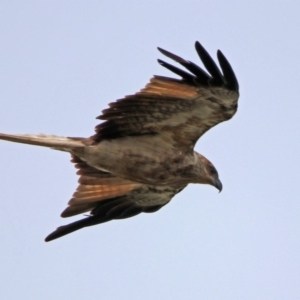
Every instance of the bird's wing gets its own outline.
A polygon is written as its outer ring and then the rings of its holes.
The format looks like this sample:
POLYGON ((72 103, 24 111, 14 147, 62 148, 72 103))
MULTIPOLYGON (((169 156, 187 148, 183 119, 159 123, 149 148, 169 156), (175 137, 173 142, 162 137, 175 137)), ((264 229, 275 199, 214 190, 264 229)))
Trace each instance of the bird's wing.
POLYGON ((72 161, 79 170, 76 174, 80 175, 78 188, 69 202, 69 206, 61 213, 61 217, 68 217, 90 211, 90 215, 84 219, 75 222, 58 228, 46 238, 46 242, 52 240, 87 226, 90 226, 110 221, 114 219, 122 219, 131 217, 143 212, 148 213, 155 212, 170 201, 174 195, 181 191, 185 186, 172 187, 166 186, 150 186, 115 177, 109 173, 101 171, 91 167, 79 158, 73 155, 72 161))
POLYGON ((68 217, 93 210, 98 204, 110 199, 117 198, 125 195, 139 187, 141 184, 124 179, 116 177, 108 172, 105 172, 92 167, 75 155, 72 155, 72 161, 78 170, 77 174, 80 175, 78 182, 79 182, 77 189, 68 203, 68 207, 61 214, 62 217, 68 217))
POLYGON ((198 54, 208 72, 203 70, 195 64, 179 57, 165 50, 158 48, 163 54, 179 63, 190 72, 184 71, 161 60, 158 60, 160 64, 181 77, 182 80, 159 76, 154 76, 146 87, 139 92, 109 104, 109 108, 104 110, 98 118, 105 121, 96 127, 96 134, 91 138, 96 142, 106 139, 111 139, 129 136, 160 134, 174 146, 188 149, 193 148, 199 137, 212 127, 223 121, 230 119, 236 113, 239 94, 238 83, 232 68, 222 52, 218 50, 217 55, 222 72, 198 41, 195 45, 198 54))

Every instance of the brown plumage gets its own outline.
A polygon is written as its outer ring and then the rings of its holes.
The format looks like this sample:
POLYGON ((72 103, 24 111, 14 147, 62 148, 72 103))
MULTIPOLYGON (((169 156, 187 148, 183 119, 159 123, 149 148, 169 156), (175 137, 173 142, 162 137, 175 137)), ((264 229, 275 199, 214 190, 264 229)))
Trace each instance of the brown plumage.
POLYGON ((109 104, 109 108, 104 110, 98 119, 105 121, 96 127, 96 134, 88 138, 70 138, 42 135, 16 135, 0 134, 0 139, 22 143, 43 146, 71 153, 73 162, 78 170, 79 186, 61 216, 68 217, 90 211, 90 215, 81 220, 60 227, 47 237, 46 241, 52 240, 84 227, 95 225, 115 219, 127 218, 143 212, 148 213, 156 211, 169 202, 173 197, 190 183, 210 184, 221 191, 222 186, 215 168, 206 158, 194 151, 195 142, 208 130, 223 121, 230 119, 236 113, 239 94, 238 83, 230 64, 221 52, 216 52, 222 72, 202 46, 196 41, 196 50, 208 73, 193 63, 183 59, 165 50, 158 48, 160 52, 185 67, 189 72, 184 71, 159 59, 160 64, 181 77, 177 79, 159 76, 154 76, 143 90, 137 93, 118 100, 109 104))

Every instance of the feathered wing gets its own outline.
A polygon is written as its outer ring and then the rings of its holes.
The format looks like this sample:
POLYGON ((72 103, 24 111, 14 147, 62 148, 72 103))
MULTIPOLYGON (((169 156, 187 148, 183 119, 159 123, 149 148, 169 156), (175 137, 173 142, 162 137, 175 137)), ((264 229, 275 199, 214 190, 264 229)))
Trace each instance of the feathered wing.
POLYGON ((155 76, 146 87, 139 92, 109 104, 110 108, 104 110, 98 118, 105 121, 96 127, 96 134, 91 138, 96 142, 107 139, 149 134, 159 134, 170 141, 174 146, 185 149, 193 148, 199 137, 212 127, 223 121, 230 119, 235 113, 237 109, 238 91, 238 83, 234 73, 229 63, 221 51, 216 52, 222 72, 219 69, 213 60, 202 46, 196 41, 196 49, 208 73, 193 63, 183 59, 165 50, 158 48, 163 54, 184 66, 189 72, 184 71, 161 60, 158 60, 160 64, 181 77, 181 80, 159 76, 155 76))
POLYGON ((116 177, 109 173, 98 170, 90 166, 76 156, 72 155, 72 161, 79 170, 76 174, 80 175, 78 188, 69 202, 69 206, 61 213, 61 217, 69 217, 86 212, 90 212, 89 216, 83 219, 58 228, 52 233, 46 237, 45 241, 50 241, 85 227, 94 225, 110 221, 114 219, 122 219, 131 217, 143 212, 148 213, 156 211, 169 202, 174 195, 182 190, 185 186, 178 187, 160 186, 151 186, 138 183, 116 177))

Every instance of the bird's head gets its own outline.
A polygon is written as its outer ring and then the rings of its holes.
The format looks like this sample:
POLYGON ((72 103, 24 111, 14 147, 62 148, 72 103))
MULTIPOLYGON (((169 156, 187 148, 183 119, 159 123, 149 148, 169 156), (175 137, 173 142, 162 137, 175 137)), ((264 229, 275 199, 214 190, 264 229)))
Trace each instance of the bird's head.
POLYGON ((218 172, 217 171, 213 164, 207 159, 203 156, 198 153, 197 152, 199 168, 200 170, 199 183, 209 184, 215 187, 221 192, 222 190, 222 184, 219 178, 218 172))

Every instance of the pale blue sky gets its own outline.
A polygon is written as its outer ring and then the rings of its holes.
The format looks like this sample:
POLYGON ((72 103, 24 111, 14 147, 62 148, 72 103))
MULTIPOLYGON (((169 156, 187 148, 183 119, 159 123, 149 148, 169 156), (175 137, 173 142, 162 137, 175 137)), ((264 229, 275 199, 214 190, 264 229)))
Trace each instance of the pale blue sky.
POLYGON ((135 92, 145 85, 153 74, 172 75, 155 61, 163 56, 156 50, 158 46, 198 63, 194 42, 198 39, 215 58, 217 49, 221 49, 233 66, 240 84, 239 111, 233 119, 212 129, 198 142, 196 149, 214 163, 218 170, 224 186, 222 193, 209 186, 191 185, 176 197, 172 202, 157 213, 109 223, 85 229, 50 243, 44 243, 43 238, 58 226, 71 221, 58 217, 77 186, 77 178, 68 154, 37 147, 0 142, 1 190, 0 235, 1 239, 0 274, 1 282, 0 299, 141 299, 145 300, 162 299, 244 299, 300 299, 300 201, 299 197, 300 59, 300 5, 298 1, 211 1, 0 1, 0 131, 10 133, 44 133, 71 136, 90 136, 98 122, 94 119, 109 102, 135 92))

